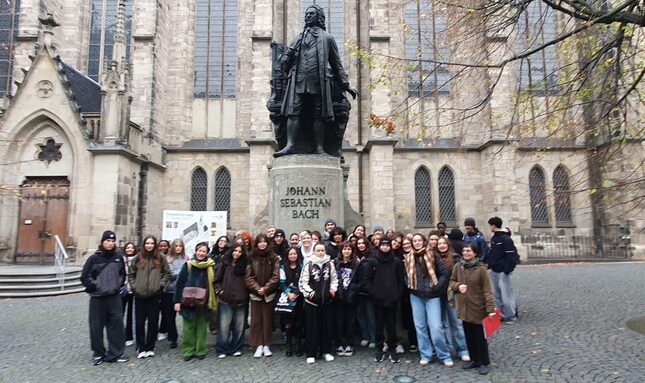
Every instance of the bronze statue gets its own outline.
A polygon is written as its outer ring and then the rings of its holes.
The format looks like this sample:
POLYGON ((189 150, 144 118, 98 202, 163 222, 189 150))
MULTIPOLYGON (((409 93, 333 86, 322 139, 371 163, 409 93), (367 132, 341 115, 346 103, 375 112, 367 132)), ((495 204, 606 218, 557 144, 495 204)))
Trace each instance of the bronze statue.
POLYGON ((341 157, 342 141, 351 106, 343 92, 347 92, 355 99, 358 95, 357 91, 350 87, 347 75, 342 66, 335 40, 326 30, 324 10, 320 6, 313 4, 307 8, 305 15, 305 29, 285 50, 281 44, 272 43, 273 57, 272 96, 266 104, 271 113, 271 119, 275 125, 275 132, 278 149, 274 157, 291 154, 325 154, 341 157))

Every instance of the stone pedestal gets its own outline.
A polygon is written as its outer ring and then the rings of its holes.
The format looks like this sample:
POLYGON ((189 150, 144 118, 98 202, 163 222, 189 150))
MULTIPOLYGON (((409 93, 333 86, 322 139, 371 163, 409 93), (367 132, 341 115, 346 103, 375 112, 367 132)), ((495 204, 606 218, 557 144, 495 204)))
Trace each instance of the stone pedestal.
POLYGON ((343 175, 339 158, 323 155, 304 155, 289 155, 273 159, 269 172, 270 188, 269 211, 269 222, 279 228, 283 229, 288 235, 293 232, 299 232, 306 229, 323 231, 326 218, 334 218, 339 227, 344 225, 344 200, 343 175))

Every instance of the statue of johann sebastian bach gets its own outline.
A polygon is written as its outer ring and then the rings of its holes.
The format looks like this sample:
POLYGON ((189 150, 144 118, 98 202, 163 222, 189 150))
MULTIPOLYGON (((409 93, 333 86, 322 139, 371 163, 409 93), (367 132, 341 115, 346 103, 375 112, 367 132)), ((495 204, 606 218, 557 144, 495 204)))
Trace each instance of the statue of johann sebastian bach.
POLYGON ((272 97, 267 104, 274 122, 278 151, 274 153, 275 157, 291 154, 326 153, 332 156, 341 157, 342 141, 351 106, 344 95, 345 91, 351 94, 354 99, 358 96, 358 92, 350 87, 347 74, 343 69, 335 39, 325 30, 325 17, 323 8, 314 4, 305 9, 305 27, 302 33, 294 39, 288 48, 273 44, 274 67, 272 82, 272 97))

